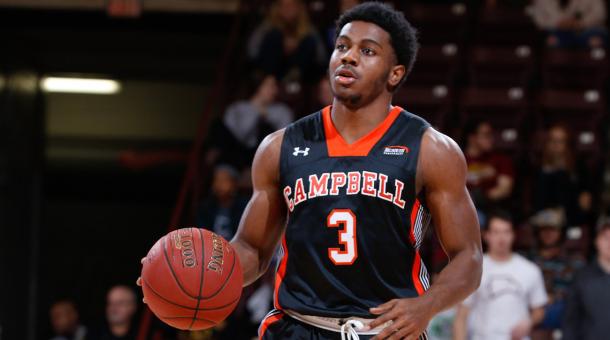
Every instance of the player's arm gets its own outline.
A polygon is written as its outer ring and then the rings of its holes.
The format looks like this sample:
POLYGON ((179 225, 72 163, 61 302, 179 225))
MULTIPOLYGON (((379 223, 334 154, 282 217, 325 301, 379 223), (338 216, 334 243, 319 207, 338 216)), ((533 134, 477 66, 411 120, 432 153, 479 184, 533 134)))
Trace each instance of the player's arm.
POLYGON ((286 215, 286 206, 282 198, 279 188, 279 163, 281 146, 284 130, 280 130, 266 137, 260 145, 254 158, 252 169, 253 194, 241 218, 239 228, 231 243, 239 257, 244 277, 244 285, 249 285, 261 276, 267 269, 284 230, 286 215))
POLYGON ((371 313, 381 315, 371 324, 371 328, 393 319, 393 323, 374 339, 414 339, 425 330, 431 317, 445 309, 460 302, 474 291, 480 283, 482 268, 481 240, 478 221, 475 208, 466 188, 466 161, 455 141, 429 127, 423 136, 416 177, 417 188, 425 191, 426 203, 431 213, 437 236, 450 261, 426 293, 417 298, 405 299, 396 299, 371 309, 371 313))

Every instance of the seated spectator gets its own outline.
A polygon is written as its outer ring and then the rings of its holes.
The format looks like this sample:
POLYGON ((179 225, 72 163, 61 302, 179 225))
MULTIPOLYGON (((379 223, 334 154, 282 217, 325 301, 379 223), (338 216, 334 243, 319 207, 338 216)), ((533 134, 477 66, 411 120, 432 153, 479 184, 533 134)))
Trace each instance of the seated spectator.
POLYGON ((50 320, 53 331, 55 335, 51 340, 83 340, 87 339, 87 328, 79 323, 79 314, 74 302, 70 300, 59 300, 52 304, 50 311, 50 320))
POLYGON ((533 188, 533 207, 535 211, 558 207, 565 209, 568 225, 578 225, 588 223, 591 218, 592 202, 591 192, 587 188, 587 171, 584 165, 576 166, 584 163, 575 161, 574 151, 571 145, 569 132, 566 126, 560 125, 554 125, 548 129, 541 154, 536 161, 533 188))
POLYGON ((247 204, 247 199, 239 195, 238 188, 239 173, 232 167, 228 165, 220 165, 215 168, 211 188, 212 191, 210 195, 201 205, 198 211, 197 225, 212 231, 228 240, 234 236, 240 221, 241 215, 247 204))
POLYGON ((107 294, 106 315, 106 324, 99 333, 96 339, 103 340, 131 340, 135 339, 137 332, 134 322, 134 317, 137 310, 137 296, 133 289, 127 286, 122 285, 118 285, 111 288, 107 294))
POLYGON ((273 76, 268 75, 263 77, 253 76, 250 87, 247 100, 240 100, 231 104, 220 121, 215 122, 211 128, 208 143, 208 151, 206 155, 206 162, 209 167, 217 163, 227 163, 241 171, 250 166, 257 147, 265 136, 288 125, 294 118, 293 112, 284 104, 277 102, 278 88, 276 80, 273 76))
POLYGON ((505 213, 497 212, 489 217, 487 226, 484 232, 484 239, 487 246, 487 251, 483 259, 482 279, 479 288, 458 307, 454 327, 454 339, 459 340, 471 339, 476 340, 505 339, 523 339, 528 337, 534 326, 541 322, 544 316, 544 307, 548 299, 545 289, 541 271, 536 265, 523 257, 511 251, 515 236, 511 217, 505 213), (468 338, 468 328, 472 334, 468 338))
POLYGON ((279 80, 300 80, 311 83, 315 82, 323 72, 326 60, 326 53, 322 40, 310 22, 307 9, 302 0, 277 0, 272 3, 267 19, 254 31, 248 44, 248 52, 251 59, 255 62, 256 66, 267 73, 275 75, 279 80))
POLYGON ((583 268, 577 273, 568 295, 565 316, 563 322, 563 340, 592 340, 607 339, 610 331, 610 223, 601 223, 598 227, 595 243, 597 251, 597 258, 590 264, 583 268))
POLYGON ((479 213, 479 217, 482 225, 485 225, 485 216, 481 213, 501 203, 510 197, 513 191, 514 179, 514 173, 512 161, 509 157, 495 150, 494 145, 494 140, 493 129, 490 123, 485 121, 471 121, 464 127, 465 139, 464 152, 468 166, 467 185, 479 213))
MULTIPOLYGON (((336 27, 334 24, 326 29, 326 33, 325 40, 328 51, 332 54, 332 53, 335 48, 336 27)), ((342 14, 352 8, 360 4, 361 0, 339 0, 339 12, 338 16, 342 14)))
POLYGON ((537 245, 531 256, 532 261, 537 264, 542 271, 545 283, 546 289, 549 295, 549 303, 545 308, 545 317, 541 324, 541 328, 548 330, 560 329, 568 288, 572 281, 575 271, 583 265, 583 257, 575 256, 570 256, 565 250, 563 246, 566 222, 565 215, 562 209, 548 209, 540 211, 530 219, 530 224, 536 228, 536 235, 537 245))
MULTIPOLYGON (((457 307, 455 306, 435 315, 430 321, 427 328, 428 338, 430 340, 453 340, 453 324, 454 324, 457 307)), ((437 279, 440 273, 447 263, 446 261, 442 264, 437 265, 432 276, 432 284, 437 279)))
POLYGON ((600 47, 606 44, 607 34, 605 27, 606 13, 606 8, 604 0, 534 0, 531 9, 531 13, 535 23, 539 28, 547 33, 546 44, 550 47, 567 47, 571 48, 586 47, 600 47))

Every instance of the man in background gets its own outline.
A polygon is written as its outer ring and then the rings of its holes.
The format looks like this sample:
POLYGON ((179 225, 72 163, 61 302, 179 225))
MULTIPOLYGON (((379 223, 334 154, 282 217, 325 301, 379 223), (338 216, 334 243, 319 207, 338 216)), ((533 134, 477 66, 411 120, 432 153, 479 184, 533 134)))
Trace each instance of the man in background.
POLYGON ((50 339, 53 340, 86 340, 87 331, 86 327, 80 324, 79 319, 79 314, 76 306, 74 302, 66 299, 62 299, 53 303, 50 309, 50 320, 55 336, 50 339))
POLYGON ((135 292, 130 287, 122 285, 118 285, 111 288, 107 294, 106 317, 107 324, 100 333, 97 339, 102 340, 120 340, 135 339, 137 331, 133 324, 134 316, 137 310, 137 297, 135 292))
POLYGON ((488 250, 483 259, 483 271, 481 284, 479 288, 459 306, 454 325, 454 340, 466 340, 469 328, 471 332, 470 340, 482 340, 509 339, 514 340, 529 339, 529 335, 534 326, 542 321, 544 314, 544 307, 548 300, 541 271, 531 262, 511 250, 515 236, 511 217, 507 213, 497 212, 489 216, 487 228, 484 232, 484 237, 488 250))
POLYGON ((610 332, 610 222, 599 224, 595 244, 597 251, 597 258, 590 264, 578 272, 568 295, 566 306, 566 310, 563 327, 563 340, 594 340, 607 338, 610 332))

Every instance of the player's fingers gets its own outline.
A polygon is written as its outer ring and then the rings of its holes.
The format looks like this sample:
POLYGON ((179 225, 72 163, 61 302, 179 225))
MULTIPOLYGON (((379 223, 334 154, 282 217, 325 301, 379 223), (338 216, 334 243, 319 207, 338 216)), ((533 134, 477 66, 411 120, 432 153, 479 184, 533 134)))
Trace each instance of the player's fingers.
POLYGON ((387 302, 376 307, 374 307, 370 308, 370 312, 377 315, 382 314, 389 310, 394 306, 397 301, 398 300, 394 299, 387 302))
POLYGON ((139 278, 136 280, 136 285, 138 286, 142 286, 142 282, 141 277, 137 277, 139 278))
POLYGON ((372 340, 382 340, 391 338, 394 334, 398 333, 401 330, 400 325, 401 324, 395 323, 392 324, 386 327, 378 334, 374 337, 373 336, 372 340))
POLYGON ((416 340, 416 338, 412 331, 411 331, 409 327, 404 327, 402 328, 401 328, 396 332, 391 335, 387 340, 402 340, 400 339, 409 340, 416 340))
POLYGON ((370 322, 368 326, 372 329, 384 324, 389 321, 394 319, 397 316, 396 311, 391 310, 384 314, 378 317, 374 320, 370 322))
POLYGON ((140 260, 141 264, 145 264, 144 263, 146 259, 146 257, 141 258, 141 262, 140 260))

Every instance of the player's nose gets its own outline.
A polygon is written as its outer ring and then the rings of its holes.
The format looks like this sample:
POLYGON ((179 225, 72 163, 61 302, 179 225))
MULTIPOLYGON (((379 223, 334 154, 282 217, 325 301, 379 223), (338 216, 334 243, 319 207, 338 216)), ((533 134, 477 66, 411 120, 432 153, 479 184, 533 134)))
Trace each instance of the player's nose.
POLYGON ((342 64, 349 64, 355 66, 359 65, 358 64, 358 54, 356 53, 356 49, 352 47, 348 50, 342 55, 341 60, 342 64))

